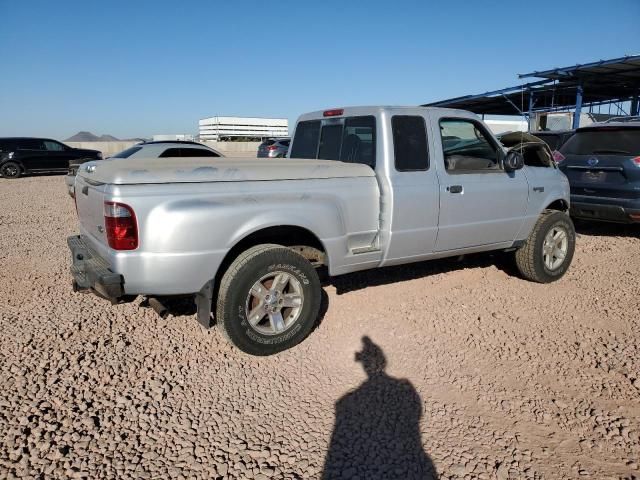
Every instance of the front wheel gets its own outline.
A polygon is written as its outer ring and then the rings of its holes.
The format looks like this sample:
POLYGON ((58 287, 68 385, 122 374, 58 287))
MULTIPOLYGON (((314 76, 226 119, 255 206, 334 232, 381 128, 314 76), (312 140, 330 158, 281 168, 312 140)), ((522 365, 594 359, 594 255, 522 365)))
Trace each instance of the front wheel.
POLYGON ((18 163, 9 161, 5 163, 0 166, 0 174, 5 178, 11 178, 11 179, 20 177, 22 172, 20 165, 18 163))
POLYGON ((262 356, 274 354, 292 347, 304 339, 311 331, 317 319, 320 307, 321 289, 319 278, 315 270, 308 260, 296 252, 283 246, 272 244, 254 246, 242 254, 231 264, 221 280, 216 313, 216 319, 224 336, 239 349, 249 354, 262 356))
POLYGON ((520 272, 526 279, 540 283, 549 283, 560 279, 570 266, 575 251, 575 230, 571 218, 567 214, 557 211, 544 211, 534 227, 525 245, 515 252, 516 263, 520 272))

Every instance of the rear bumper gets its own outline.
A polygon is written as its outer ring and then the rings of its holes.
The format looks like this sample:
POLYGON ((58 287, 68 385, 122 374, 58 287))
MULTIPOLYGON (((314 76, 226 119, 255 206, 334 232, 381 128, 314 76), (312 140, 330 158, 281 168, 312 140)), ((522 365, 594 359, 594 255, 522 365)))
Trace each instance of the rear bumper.
POLYGON ((74 291, 83 291, 92 292, 115 303, 116 303, 125 295, 124 288, 124 277, 110 270, 109 264, 84 242, 81 236, 72 236, 67 239, 68 246, 71 252, 72 260, 71 272, 73 279, 73 285, 74 291))
POLYGON ((599 197, 594 201, 590 201, 582 196, 578 197, 572 195, 570 213, 574 217, 584 219, 622 223, 640 223, 640 201, 629 201, 612 199, 611 202, 605 202, 603 198, 599 197))

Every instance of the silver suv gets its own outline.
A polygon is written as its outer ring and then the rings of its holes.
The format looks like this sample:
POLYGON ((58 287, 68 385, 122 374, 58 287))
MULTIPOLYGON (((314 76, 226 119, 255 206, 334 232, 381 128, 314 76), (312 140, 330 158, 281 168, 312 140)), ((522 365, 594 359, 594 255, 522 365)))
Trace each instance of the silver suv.
POLYGON ((196 142, 186 141, 151 141, 137 144, 109 158, 154 158, 177 157, 225 157, 221 153, 205 145, 196 142))
POLYGON ((281 158, 286 157, 289 147, 291 139, 287 137, 282 138, 276 138, 268 139, 262 142, 258 149, 257 158, 281 158))

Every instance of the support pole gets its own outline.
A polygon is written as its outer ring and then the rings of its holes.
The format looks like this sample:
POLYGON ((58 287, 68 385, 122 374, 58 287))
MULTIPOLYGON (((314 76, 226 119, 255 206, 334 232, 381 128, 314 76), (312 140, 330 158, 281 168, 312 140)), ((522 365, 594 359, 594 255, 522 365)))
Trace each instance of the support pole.
POLYGON ((580 117, 582 105, 583 88, 580 83, 577 88, 576 97, 576 103, 574 115, 572 128, 575 129, 579 127, 580 121, 580 117))
POLYGON ((640 99, 640 98, 637 93, 632 99, 631 104, 630 116, 635 116, 639 115, 640 99))
POLYGON ((529 90, 529 97, 528 120, 528 133, 531 133, 532 129, 532 112, 534 103, 533 100, 534 95, 532 90, 529 90))

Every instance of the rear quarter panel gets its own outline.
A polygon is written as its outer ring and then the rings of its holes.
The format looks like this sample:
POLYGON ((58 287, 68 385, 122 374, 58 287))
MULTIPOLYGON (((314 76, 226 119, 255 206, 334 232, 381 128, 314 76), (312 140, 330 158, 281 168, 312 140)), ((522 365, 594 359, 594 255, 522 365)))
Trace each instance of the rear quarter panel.
POLYGON ((125 276, 125 292, 133 294, 178 294, 198 292, 205 283, 214 277, 227 252, 238 242, 252 233, 271 226, 290 225, 306 228, 319 238, 327 252, 330 272, 339 271, 354 260, 350 254, 350 249, 370 245, 378 229, 379 193, 375 176, 307 180, 156 184, 109 186, 104 199, 129 204, 136 212, 141 246, 134 252, 115 252, 103 247, 102 253, 108 255, 114 269, 125 276))

